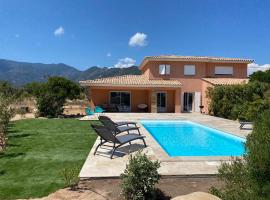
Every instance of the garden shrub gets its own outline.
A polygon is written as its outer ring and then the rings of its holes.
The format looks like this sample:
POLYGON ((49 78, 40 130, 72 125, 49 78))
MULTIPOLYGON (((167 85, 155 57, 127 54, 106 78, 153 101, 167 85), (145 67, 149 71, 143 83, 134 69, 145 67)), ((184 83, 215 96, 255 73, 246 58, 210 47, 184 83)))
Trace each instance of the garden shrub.
POLYGON ((231 119, 237 119, 250 121, 254 121, 258 117, 257 115, 270 108, 269 100, 267 95, 270 87, 269 84, 262 83, 256 82, 247 84, 241 85, 217 86, 213 88, 208 88, 207 95, 210 98, 209 113, 215 116, 231 119))
POLYGON ((157 171, 161 164, 157 161, 151 161, 146 155, 141 153, 142 152, 139 152, 134 156, 131 155, 129 161, 123 174, 121 174, 122 184, 122 193, 125 198, 125 199, 132 200, 156 199, 155 188, 155 184, 159 182, 160 176, 157 171))
POLYGON ((223 200, 240 200, 244 199, 246 200, 250 199, 251 195, 251 190, 252 186, 250 183, 248 175, 247 177, 248 171, 245 161, 242 160, 238 158, 232 158, 231 163, 227 163, 225 162, 219 167, 218 172, 218 178, 224 183, 224 187, 220 189, 213 187, 210 188, 210 193, 219 197, 223 200))
POLYGON ((253 132, 247 138, 246 146, 247 148, 247 154, 246 159, 250 174, 251 180, 253 180, 254 184, 253 186, 256 191, 256 194, 264 199, 270 199, 270 111, 265 111, 262 115, 255 123, 253 132))
POLYGON ((263 113, 255 122, 253 131, 248 137, 245 145, 246 149, 246 153, 243 159, 233 159, 231 164, 227 163, 223 163, 219 169, 219 178, 224 182, 224 187, 220 188, 211 188, 211 193, 218 196, 224 200, 270 200, 270 132, 270 111, 268 110, 263 113))
POLYGON ((265 99, 258 99, 252 102, 247 102, 242 105, 240 105, 237 107, 238 109, 235 115, 239 120, 248 121, 253 121, 259 118, 262 113, 266 110, 269 110, 270 108, 270 104, 269 100, 265 99))
POLYGON ((82 88, 77 84, 65 78, 61 77, 50 77, 47 82, 43 83, 32 82, 24 85, 23 90, 28 96, 35 97, 36 99, 38 112, 34 113, 36 117, 42 116, 41 117, 55 118, 63 114, 63 107, 67 99, 74 99, 79 98, 82 92, 82 88))
POLYGON ((75 83, 71 81, 61 77, 50 77, 46 83, 40 84, 36 84, 28 86, 28 90, 33 92, 31 93, 37 97, 37 102, 38 112, 40 116, 47 117, 57 117, 63 113, 63 106, 67 98, 72 99, 79 97, 81 92, 81 88, 75 83), (37 91, 34 90, 36 89, 37 91))
POLYGON ((48 93, 50 92, 45 92, 38 96, 37 101, 37 105, 39 116, 51 118, 57 117, 63 113, 63 106, 65 102, 65 98, 58 98, 53 94, 48 93))
POLYGON ((63 177, 63 179, 65 183, 65 187, 69 187, 71 190, 75 190, 79 182, 79 176, 78 171, 79 173, 80 169, 78 166, 74 166, 70 168, 64 168, 61 173, 63 177))

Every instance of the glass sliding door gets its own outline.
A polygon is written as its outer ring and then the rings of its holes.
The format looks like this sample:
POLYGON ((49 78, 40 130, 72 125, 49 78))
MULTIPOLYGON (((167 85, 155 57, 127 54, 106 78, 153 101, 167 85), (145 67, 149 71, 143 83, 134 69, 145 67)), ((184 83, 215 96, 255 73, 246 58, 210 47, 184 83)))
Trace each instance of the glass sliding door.
POLYGON ((187 112, 192 112, 193 108, 193 93, 184 93, 184 111, 187 112))
POLYGON ((114 91, 112 92, 110 92, 110 104, 115 105, 117 107, 118 111, 123 112, 130 112, 131 110, 131 103, 130 92, 114 91))
POLYGON ((157 95, 157 112, 165 112, 167 111, 166 100, 166 93, 164 92, 158 92, 157 95))

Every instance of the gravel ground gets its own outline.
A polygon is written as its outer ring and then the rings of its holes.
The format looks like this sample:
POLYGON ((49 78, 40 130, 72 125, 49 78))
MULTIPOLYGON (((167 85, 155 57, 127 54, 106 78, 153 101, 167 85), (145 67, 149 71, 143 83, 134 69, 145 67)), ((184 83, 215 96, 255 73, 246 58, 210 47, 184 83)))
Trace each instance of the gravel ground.
MULTIPOLYGON (((120 194, 121 190, 120 185, 122 180, 118 179, 100 179, 96 180, 85 180, 80 182, 78 190, 74 191, 67 189, 62 189, 46 197, 40 199, 45 200, 65 200, 69 199, 84 200, 88 199, 95 200, 115 200, 122 199, 120 194)), ((216 177, 175 177, 171 178, 162 178, 156 186, 168 196, 172 198, 177 196, 184 195, 194 192, 199 191, 203 192, 207 192, 211 186, 219 187, 221 184, 216 177)))

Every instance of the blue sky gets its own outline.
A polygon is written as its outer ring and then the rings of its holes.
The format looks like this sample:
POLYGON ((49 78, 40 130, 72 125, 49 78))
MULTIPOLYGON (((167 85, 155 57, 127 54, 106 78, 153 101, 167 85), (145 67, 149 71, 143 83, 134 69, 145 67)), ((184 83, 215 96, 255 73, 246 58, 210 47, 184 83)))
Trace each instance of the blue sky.
POLYGON ((94 65, 103 66, 118 66, 123 67, 133 64, 139 65, 145 55, 162 55, 167 54, 236 57, 252 58, 260 65, 270 63, 270 1, 266 0, 228 0, 224 1, 218 0, 177 0, 173 1, 143 0, 130 1, 126 0, 98 0, 94 1, 84 0, 77 1, 73 0, 0 0, 0 58, 31 62, 58 63, 62 62, 82 70, 94 65))

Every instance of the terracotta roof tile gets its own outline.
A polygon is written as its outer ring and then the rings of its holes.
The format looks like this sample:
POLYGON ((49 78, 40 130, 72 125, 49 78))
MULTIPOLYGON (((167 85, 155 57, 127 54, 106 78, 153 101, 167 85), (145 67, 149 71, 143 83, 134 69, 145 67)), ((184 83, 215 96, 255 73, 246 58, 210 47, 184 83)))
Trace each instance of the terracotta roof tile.
POLYGON ((232 58, 220 57, 202 56, 186 56, 168 55, 161 55, 159 56, 146 56, 143 60, 140 66, 141 68, 149 61, 184 61, 203 62, 221 62, 238 63, 251 63, 255 61, 251 59, 241 58, 232 58))
POLYGON ((252 59, 240 58, 234 58, 220 57, 202 56, 186 56, 168 55, 163 55, 159 56, 146 56, 145 59, 173 59, 192 60, 196 60, 210 62, 226 61, 237 62, 253 62, 253 60, 252 59))
POLYGON ((180 87, 181 83, 177 80, 149 80, 146 76, 142 75, 126 75, 122 76, 118 76, 114 77, 102 78, 92 80, 80 81, 81 86, 112 86, 131 87, 129 86, 136 87, 180 87))
POLYGON ((231 85, 242 84, 246 84, 248 81, 248 79, 231 78, 230 78, 202 78, 202 80, 203 80, 210 83, 214 85, 231 85))

